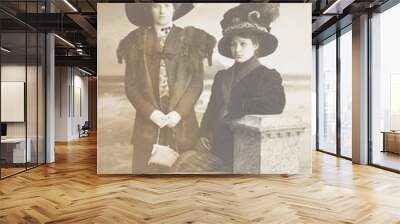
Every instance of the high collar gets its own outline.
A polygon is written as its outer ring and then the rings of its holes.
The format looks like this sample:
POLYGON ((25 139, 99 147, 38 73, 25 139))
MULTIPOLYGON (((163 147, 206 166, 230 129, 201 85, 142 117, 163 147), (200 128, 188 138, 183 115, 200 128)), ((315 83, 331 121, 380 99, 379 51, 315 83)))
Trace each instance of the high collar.
POLYGON ((158 36, 160 37, 167 36, 170 31, 171 31, 174 26, 174 24, 172 23, 166 26, 153 26, 153 28, 155 31, 157 35, 158 36))
POLYGON ((155 51, 160 51, 160 50, 164 53, 175 55, 177 55, 181 49, 180 45, 181 46, 183 42, 181 39, 183 29, 177 26, 173 25, 165 40, 165 43, 163 49, 158 49, 155 44, 159 41, 155 29, 150 27, 148 28, 150 32, 149 39, 150 43, 152 43, 153 48, 150 50, 155 51))
POLYGON ((251 64, 257 63, 258 61, 258 59, 257 58, 253 56, 254 57, 252 57, 246 61, 244 62, 235 62, 233 66, 237 69, 238 68, 246 67, 247 66, 251 64))
POLYGON ((258 57, 253 57, 248 60, 244 62, 241 63, 237 62, 232 66, 232 70, 234 77, 234 84, 238 83, 238 82, 250 73, 255 69, 261 65, 257 58, 258 57))

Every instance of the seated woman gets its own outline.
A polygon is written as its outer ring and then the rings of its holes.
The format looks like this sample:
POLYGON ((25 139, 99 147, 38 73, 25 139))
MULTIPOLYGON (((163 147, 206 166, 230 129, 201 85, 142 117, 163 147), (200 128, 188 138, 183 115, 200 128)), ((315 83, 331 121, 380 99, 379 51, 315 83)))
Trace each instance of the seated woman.
POLYGON ((235 60, 234 65, 227 69, 217 72, 213 82, 212 91, 209 103, 201 123, 201 135, 200 144, 201 148, 209 150, 219 157, 223 162, 222 168, 217 171, 229 172, 233 172, 233 149, 234 145, 233 133, 230 127, 232 121, 239 119, 248 114, 281 114, 285 105, 285 95, 281 76, 276 70, 267 68, 258 61, 258 57, 264 57, 274 52, 277 47, 278 43, 277 39, 270 33, 270 24, 278 15, 278 5, 274 4, 247 4, 233 8, 226 12, 221 23, 223 31, 223 38, 219 41, 218 48, 219 52, 224 56, 235 60))

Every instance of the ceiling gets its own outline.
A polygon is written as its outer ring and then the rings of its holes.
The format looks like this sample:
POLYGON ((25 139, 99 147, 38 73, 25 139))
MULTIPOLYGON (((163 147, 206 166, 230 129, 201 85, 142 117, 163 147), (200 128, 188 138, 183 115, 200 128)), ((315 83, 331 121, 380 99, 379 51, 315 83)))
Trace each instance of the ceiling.
MULTIPOLYGON (((56 49, 56 65, 80 66, 96 73, 96 61, 97 53, 96 49, 97 39, 96 35, 97 25, 97 19, 96 4, 108 2, 135 2, 133 1, 99 0, 48 0, 47 11, 46 9, 46 0, 23 1, 13 0, 1 0, 0 5, 0 21, 2 32, 2 47, 6 42, 10 43, 8 47, 14 49, 16 55, 19 50, 22 55, 25 49, 18 46, 25 46, 25 38, 23 38, 26 27, 29 31, 54 32, 59 36, 55 39, 56 49), (47 13, 51 7, 54 13, 47 13)), ((351 23, 352 17, 366 11, 377 7, 388 0, 282 0, 272 0, 268 2, 312 3, 313 15, 312 19, 313 31, 313 44, 336 32, 338 21, 341 20, 340 26, 345 26, 351 23)), ((36 47, 35 43, 29 43, 26 52, 32 52, 36 47)), ((221 0, 218 2, 233 2, 221 0)), ((199 2, 208 2, 206 1, 196 1, 199 2)))

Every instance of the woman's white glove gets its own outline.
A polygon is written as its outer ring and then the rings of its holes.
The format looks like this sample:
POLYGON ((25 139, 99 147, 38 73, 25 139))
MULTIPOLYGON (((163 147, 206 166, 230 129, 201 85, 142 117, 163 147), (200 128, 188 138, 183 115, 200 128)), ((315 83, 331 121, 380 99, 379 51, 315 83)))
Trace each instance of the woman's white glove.
POLYGON ((166 115, 162 112, 158 110, 156 110, 152 112, 150 116, 150 120, 154 123, 160 128, 162 128, 168 124, 168 119, 167 115, 166 115))
POLYGON ((167 125, 169 128, 173 128, 179 123, 181 119, 181 115, 175 111, 173 111, 171 112, 166 115, 167 119, 167 125))

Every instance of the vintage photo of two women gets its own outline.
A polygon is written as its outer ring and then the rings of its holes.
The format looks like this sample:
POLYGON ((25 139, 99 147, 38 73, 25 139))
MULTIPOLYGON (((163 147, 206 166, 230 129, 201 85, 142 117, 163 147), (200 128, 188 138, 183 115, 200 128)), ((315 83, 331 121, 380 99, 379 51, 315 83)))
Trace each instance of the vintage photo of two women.
POLYGON ((98 174, 294 174, 311 172, 311 119, 312 115, 311 56, 311 4, 241 3, 119 3, 98 3, 98 174))

